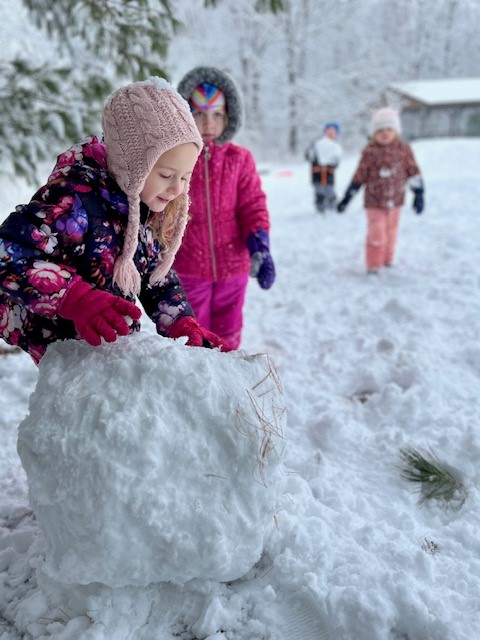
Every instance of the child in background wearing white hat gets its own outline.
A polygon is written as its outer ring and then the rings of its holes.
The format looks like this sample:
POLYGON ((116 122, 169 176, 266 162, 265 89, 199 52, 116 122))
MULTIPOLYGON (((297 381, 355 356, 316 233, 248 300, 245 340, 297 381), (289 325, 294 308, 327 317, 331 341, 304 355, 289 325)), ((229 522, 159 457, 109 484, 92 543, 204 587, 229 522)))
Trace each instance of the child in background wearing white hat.
POLYGON ((417 214, 421 214, 424 206, 424 190, 423 181, 410 146, 400 138, 401 126, 398 112, 390 108, 382 108, 374 113, 371 122, 371 140, 363 150, 359 164, 344 197, 336 208, 339 213, 344 212, 349 202, 363 184, 365 187, 364 204, 367 216, 366 259, 367 274, 377 274, 382 267, 390 267, 393 261, 396 245, 401 210, 405 196, 405 187, 408 183, 414 193, 413 208, 417 214))
POLYGON ((94 136, 88 137, 59 156, 52 174, 28 204, 18 206, 0 227, 0 337, 28 352, 37 364, 51 342, 63 339, 83 339, 94 346, 113 341, 140 328, 141 309, 133 303, 137 296, 161 335, 172 337, 188 336, 188 345, 229 348, 219 337, 201 327, 195 318, 179 280, 171 266, 182 239, 188 217, 188 186, 193 169, 203 145, 188 104, 165 79, 151 77, 143 82, 133 83, 114 92, 106 102, 103 112, 103 142, 94 136))

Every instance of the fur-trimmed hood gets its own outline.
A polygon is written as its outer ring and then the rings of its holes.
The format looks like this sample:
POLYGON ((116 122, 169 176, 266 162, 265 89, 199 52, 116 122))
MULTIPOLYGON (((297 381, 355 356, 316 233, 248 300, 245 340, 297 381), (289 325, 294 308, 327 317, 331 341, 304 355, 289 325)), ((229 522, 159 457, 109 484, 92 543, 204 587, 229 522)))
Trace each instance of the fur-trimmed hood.
POLYGON ((227 125, 221 136, 214 142, 218 145, 231 140, 241 127, 243 123, 243 112, 242 101, 240 91, 234 80, 226 72, 214 67, 196 67, 186 74, 180 82, 177 89, 181 96, 188 101, 196 87, 201 83, 206 82, 218 87, 222 90, 225 96, 227 116, 228 116, 227 125))

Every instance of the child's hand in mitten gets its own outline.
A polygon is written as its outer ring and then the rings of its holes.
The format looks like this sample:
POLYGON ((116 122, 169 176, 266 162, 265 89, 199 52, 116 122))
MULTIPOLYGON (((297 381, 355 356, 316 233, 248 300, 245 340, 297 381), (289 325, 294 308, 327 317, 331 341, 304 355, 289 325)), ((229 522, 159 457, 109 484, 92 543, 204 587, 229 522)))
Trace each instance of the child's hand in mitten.
POLYGON ((130 328, 126 320, 126 316, 137 321, 141 316, 141 310, 133 303, 103 290, 94 289, 90 284, 78 279, 67 289, 59 309, 59 316, 72 321, 79 335, 92 346, 100 346, 102 338, 107 342, 114 342, 118 335, 127 336, 130 332, 130 328))
POLYGON ((249 251, 251 264, 250 271, 250 276, 256 277, 261 288, 265 289, 269 289, 272 285, 275 279, 275 266, 269 250, 269 237, 267 232, 261 229, 254 233, 250 234, 247 240, 247 247, 249 251))
POLYGON ((208 348, 214 348, 219 347, 224 352, 234 350, 231 346, 216 334, 202 327, 194 317, 188 316, 184 316, 174 321, 164 332, 171 338, 188 337, 187 346, 202 346, 208 348))
POLYGON ((343 213, 350 201, 357 192, 360 189, 361 185, 352 182, 345 193, 344 198, 338 203, 337 208, 337 213, 343 213))
POLYGON ((423 188, 419 188, 414 190, 414 196, 413 207, 414 211, 418 214, 422 214, 424 207, 424 190, 423 188))

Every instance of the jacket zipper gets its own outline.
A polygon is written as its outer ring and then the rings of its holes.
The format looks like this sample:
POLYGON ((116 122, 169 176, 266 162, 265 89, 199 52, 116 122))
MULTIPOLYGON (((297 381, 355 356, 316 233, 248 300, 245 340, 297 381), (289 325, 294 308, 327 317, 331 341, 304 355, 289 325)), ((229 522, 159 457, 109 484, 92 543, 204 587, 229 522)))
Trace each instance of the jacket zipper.
POLYGON ((214 245, 213 223, 212 216, 210 195, 209 162, 211 155, 208 146, 205 144, 205 152, 204 154, 205 160, 204 164, 205 170, 206 204, 209 235, 210 251, 211 251, 213 276, 216 281, 217 278, 217 266, 214 245))

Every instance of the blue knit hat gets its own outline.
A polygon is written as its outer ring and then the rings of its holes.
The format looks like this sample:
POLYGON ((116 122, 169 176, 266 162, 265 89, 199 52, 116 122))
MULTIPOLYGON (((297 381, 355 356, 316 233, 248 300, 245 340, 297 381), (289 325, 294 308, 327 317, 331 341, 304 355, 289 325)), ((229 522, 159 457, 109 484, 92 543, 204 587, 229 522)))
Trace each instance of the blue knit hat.
POLYGON ((330 127, 334 128, 336 131, 338 137, 340 134, 340 125, 335 121, 329 121, 324 124, 323 130, 324 132, 330 127))

